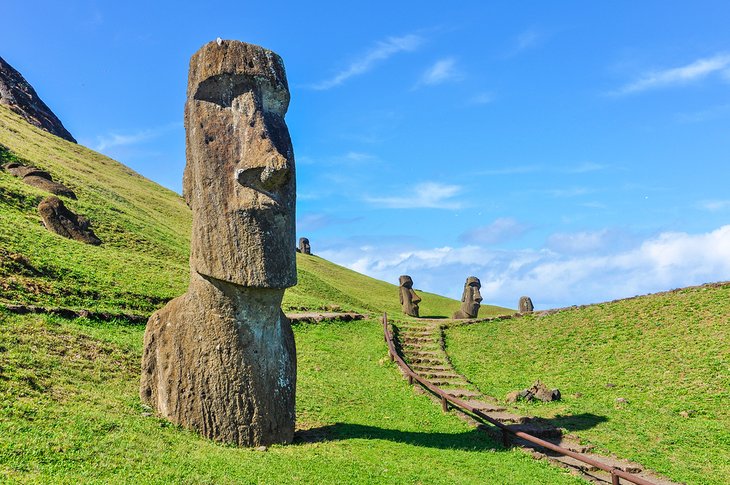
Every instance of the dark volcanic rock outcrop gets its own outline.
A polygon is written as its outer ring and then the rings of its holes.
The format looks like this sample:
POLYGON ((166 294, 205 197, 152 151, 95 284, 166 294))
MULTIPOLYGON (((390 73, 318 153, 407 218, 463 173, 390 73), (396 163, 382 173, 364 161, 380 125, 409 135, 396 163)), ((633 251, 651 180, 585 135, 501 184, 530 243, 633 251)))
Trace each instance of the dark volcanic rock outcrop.
POLYGON ((187 292, 151 316, 145 331, 140 397, 162 417, 212 439, 246 447, 292 442, 294 435, 295 413, 296 359, 294 338, 290 323, 280 308, 285 289, 296 284, 296 253, 292 251, 295 235, 295 179, 293 150, 284 118, 290 98, 282 59, 270 50, 236 41, 219 41, 206 44, 191 58, 185 116, 187 162, 183 178, 183 195, 193 214, 190 261, 191 279, 187 292))
POLYGON ((34 89, 23 77, 20 73, 0 57, 0 104, 6 105, 13 111, 21 116, 30 123, 70 142, 76 143, 75 139, 66 129, 58 118, 40 98, 34 89))
POLYGON ((100 246, 101 242, 89 227, 89 221, 86 217, 77 215, 68 209, 58 197, 52 196, 46 198, 39 204, 38 209, 44 224, 47 229, 61 236, 89 244, 100 246))

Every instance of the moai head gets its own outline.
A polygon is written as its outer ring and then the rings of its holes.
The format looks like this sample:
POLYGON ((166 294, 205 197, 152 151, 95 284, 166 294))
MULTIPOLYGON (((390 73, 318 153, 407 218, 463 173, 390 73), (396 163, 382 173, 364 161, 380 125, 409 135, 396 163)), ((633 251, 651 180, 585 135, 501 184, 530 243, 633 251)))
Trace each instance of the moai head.
POLYGON ((482 298, 480 292, 481 285, 480 281, 477 277, 471 276, 466 279, 461 301, 462 301, 461 309, 464 314, 468 316, 468 318, 477 318, 482 298))
POLYGON ((533 311, 534 307, 530 297, 526 296, 522 296, 519 300, 519 312, 522 313, 529 313, 533 311))
POLYGON ((185 111, 186 147, 187 162, 183 179, 183 195, 193 214, 190 268, 202 275, 248 287, 285 288, 296 284, 296 258, 291 248, 295 237, 295 194, 294 157, 289 133, 284 120, 290 98, 283 62, 278 55, 261 47, 236 41, 218 41, 207 43, 191 57, 185 111))
POLYGON ((419 308, 418 304, 422 301, 413 289, 413 282, 411 277, 407 275, 403 275, 399 277, 399 283, 400 301, 404 314, 416 317, 419 317, 419 308))
POLYGON ((308 238, 304 237, 303 237, 299 239, 299 249, 302 254, 311 254, 311 247, 308 238))

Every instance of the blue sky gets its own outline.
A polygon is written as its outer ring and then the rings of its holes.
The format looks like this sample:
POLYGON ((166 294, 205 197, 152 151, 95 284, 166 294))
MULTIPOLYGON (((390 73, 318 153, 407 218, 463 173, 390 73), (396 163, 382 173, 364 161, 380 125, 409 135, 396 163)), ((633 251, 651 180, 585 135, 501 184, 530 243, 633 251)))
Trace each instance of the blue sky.
POLYGON ((730 278, 730 29, 730 4, 723 1, 665 2, 529 2, 517 8, 514 2, 458 2, 458 7, 439 2, 218 2, 209 7, 204 2, 24 2, 3 5, 0 54, 33 84, 79 142, 116 159, 163 185, 180 192, 184 155, 183 109, 189 57, 204 43, 219 37, 256 43, 280 53, 285 62, 293 98, 287 118, 298 163, 298 236, 309 236, 314 253, 395 284, 400 274, 411 274, 417 288, 458 298, 467 275, 481 277, 485 302, 515 307, 520 295, 530 295, 538 309, 602 301, 730 278))

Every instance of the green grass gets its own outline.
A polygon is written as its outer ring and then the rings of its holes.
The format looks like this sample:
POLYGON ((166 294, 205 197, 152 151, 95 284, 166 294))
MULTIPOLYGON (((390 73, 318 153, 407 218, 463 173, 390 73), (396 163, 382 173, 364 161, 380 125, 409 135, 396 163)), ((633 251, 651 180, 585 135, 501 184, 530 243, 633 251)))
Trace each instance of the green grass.
POLYGON ((295 445, 271 447, 265 452, 216 444, 145 413, 137 396, 143 327, 119 323, 104 324, 83 319, 72 321, 44 316, 20 316, 0 312, 0 482, 71 483, 279 483, 290 482, 315 483, 583 483, 563 471, 532 459, 518 451, 505 449, 452 414, 443 414, 427 397, 414 393, 387 358, 379 322, 372 321, 295 326, 298 354, 297 416, 299 429, 295 445))
POLYGON ((526 388, 538 379, 561 390, 563 398, 560 402, 520 405, 524 412, 551 418, 603 449, 637 461, 675 480, 691 483, 725 484, 730 471, 730 283, 684 290, 565 311, 542 317, 536 316, 452 328, 447 331, 448 352, 457 368, 484 392, 502 398, 510 391, 526 388), (626 404, 616 403, 617 398, 629 400, 626 404))

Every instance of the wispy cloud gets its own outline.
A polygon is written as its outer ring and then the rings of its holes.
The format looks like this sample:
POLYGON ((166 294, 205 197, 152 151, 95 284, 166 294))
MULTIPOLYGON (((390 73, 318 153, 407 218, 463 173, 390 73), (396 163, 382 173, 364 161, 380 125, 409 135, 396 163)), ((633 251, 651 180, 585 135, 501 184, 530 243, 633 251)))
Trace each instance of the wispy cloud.
POLYGON ((536 165, 520 165, 514 166, 497 168, 481 171, 480 170, 479 175, 506 175, 525 174, 538 172, 543 170, 543 167, 536 165))
POLYGON ((469 101, 470 104, 483 105, 491 103, 494 101, 495 97, 492 93, 487 92, 483 92, 475 95, 469 101))
POLYGON ((400 196, 384 197, 365 197, 366 201, 377 206, 388 208, 408 209, 415 208, 458 209, 464 206, 461 202, 454 200, 454 197, 462 191, 462 187, 457 185, 449 185, 433 182, 425 182, 416 185, 409 193, 400 196))
POLYGON ((586 162, 575 166, 567 167, 563 169, 564 172, 570 174, 579 174, 605 170, 608 166, 591 162, 586 162))
POLYGON ((427 85, 429 86, 441 84, 446 82, 459 80, 463 78, 463 74, 456 68, 456 60, 453 58, 445 58, 437 61, 426 70, 421 77, 417 85, 418 86, 427 85))
POLYGON ((423 38, 414 34, 397 37, 390 37, 383 41, 378 41, 374 48, 365 53, 362 57, 351 62, 347 68, 337 73, 332 77, 311 86, 312 89, 321 90, 325 90, 333 88, 340 85, 350 78, 363 74, 374 68, 376 64, 385 60, 400 52, 408 52, 416 50, 423 42, 423 38))
POLYGON ((485 244, 495 244, 515 239, 526 232, 530 227, 520 223, 516 220, 512 218, 498 218, 490 224, 472 229, 459 236, 459 240, 466 243, 485 244))
POLYGON ((712 212, 717 212, 726 210, 730 210, 730 200, 705 200, 698 203, 698 207, 704 210, 712 212))
POLYGON ((297 231, 315 231, 329 226, 347 224, 355 222, 362 219, 361 217, 357 217, 345 218, 325 213, 309 213, 297 218, 297 231))
POLYGON ((115 147, 135 145, 158 137, 169 131, 183 127, 181 122, 175 122, 161 126, 142 130, 132 133, 127 133, 111 132, 107 134, 96 136, 97 141, 92 148, 97 151, 103 151, 115 147))
POLYGON ((725 76, 730 76, 730 54, 722 53, 711 57, 699 59, 683 66, 650 72, 640 77, 636 80, 623 86, 610 94, 618 96, 637 93, 653 89, 687 84, 701 80, 714 73, 721 73, 725 76))

